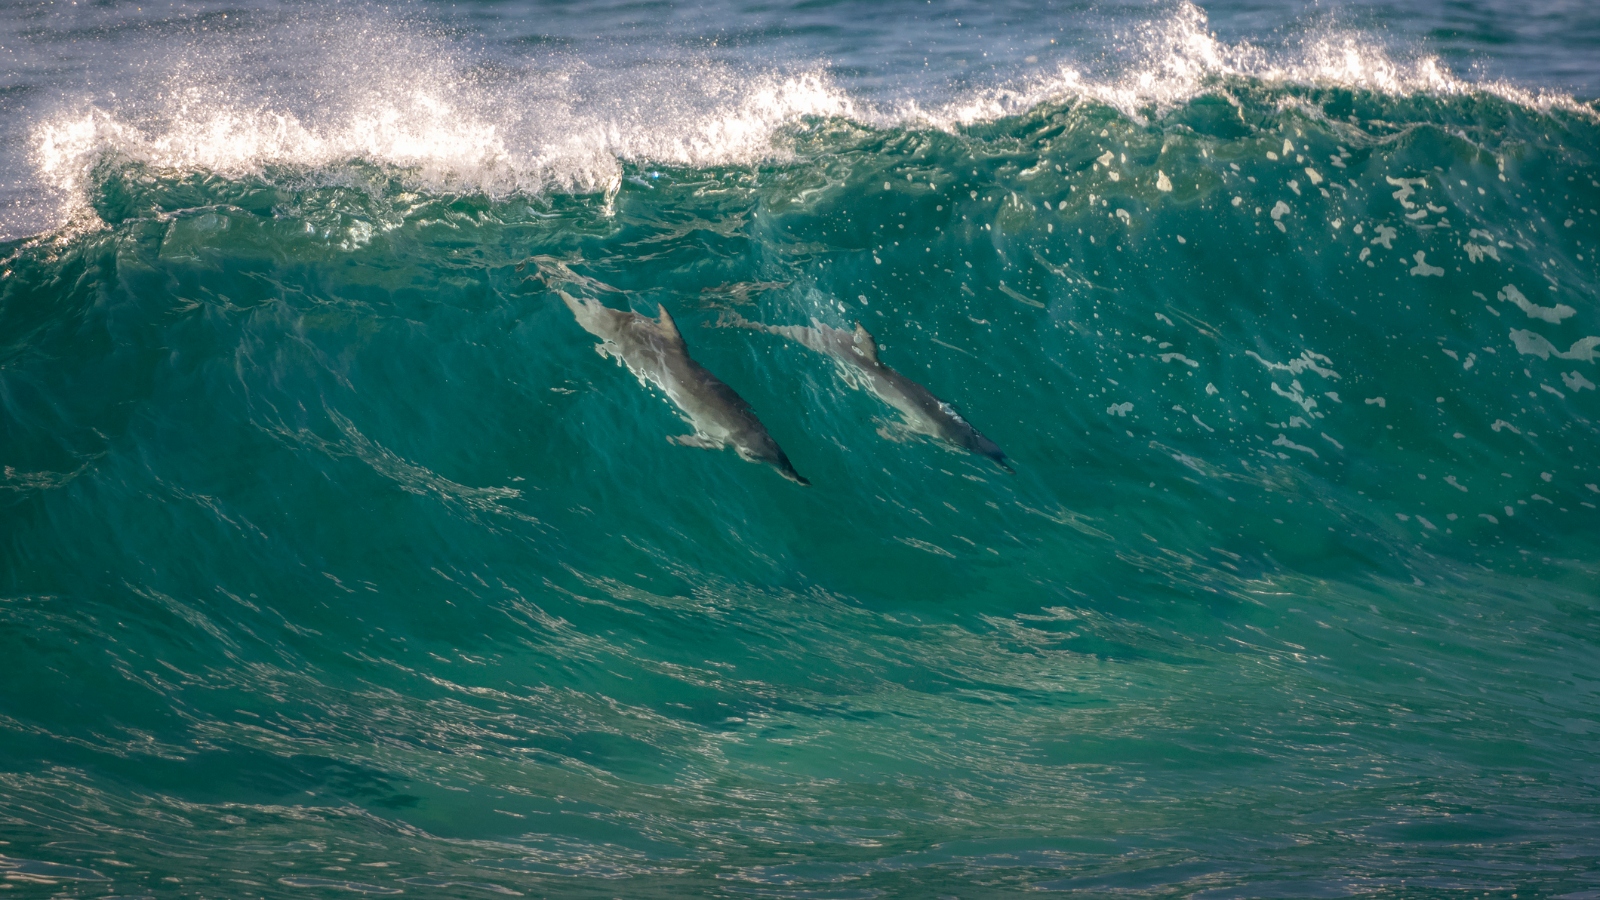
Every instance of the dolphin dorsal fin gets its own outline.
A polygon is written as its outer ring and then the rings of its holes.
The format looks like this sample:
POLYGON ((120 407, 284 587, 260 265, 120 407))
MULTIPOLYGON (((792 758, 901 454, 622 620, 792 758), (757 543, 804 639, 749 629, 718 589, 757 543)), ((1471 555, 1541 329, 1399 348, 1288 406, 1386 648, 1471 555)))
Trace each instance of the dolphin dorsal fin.
POLYGON ((857 353, 874 363, 878 363, 878 348, 875 340, 871 334, 867 332, 861 324, 857 322, 854 334, 854 347, 857 353))
POLYGON ((664 335, 679 343, 683 342, 682 336, 674 320, 664 305, 660 303, 659 310, 658 326, 664 335))

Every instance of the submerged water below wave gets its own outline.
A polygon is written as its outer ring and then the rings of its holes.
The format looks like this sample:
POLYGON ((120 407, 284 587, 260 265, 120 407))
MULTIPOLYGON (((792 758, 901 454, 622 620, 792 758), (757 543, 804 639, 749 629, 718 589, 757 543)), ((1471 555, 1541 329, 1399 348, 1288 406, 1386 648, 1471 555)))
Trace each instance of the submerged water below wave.
POLYGON ((1597 261, 1600 133, 1591 108, 1478 90, 1398 92, 1222 73, 1167 107, 1118 108, 1115 95, 1025 96, 1018 113, 931 124, 822 111, 772 124, 773 150, 749 161, 608 160, 591 190, 443 191, 393 159, 187 166, 104 124, 69 186, 81 203, 69 228, 5 245, 0 297, 0 877, 17 896, 592 896, 977 897, 1044 889, 1147 896, 1590 896, 1597 884, 1596 752, 1597 261), (594 350, 555 288, 649 315, 670 309, 693 357, 742 395, 813 487, 803 488, 733 455, 668 443, 689 430, 667 398, 594 350), (872 332, 884 362, 944 399, 1006 452, 1015 474, 911 431, 847 369, 777 334, 729 325, 812 323, 872 332))

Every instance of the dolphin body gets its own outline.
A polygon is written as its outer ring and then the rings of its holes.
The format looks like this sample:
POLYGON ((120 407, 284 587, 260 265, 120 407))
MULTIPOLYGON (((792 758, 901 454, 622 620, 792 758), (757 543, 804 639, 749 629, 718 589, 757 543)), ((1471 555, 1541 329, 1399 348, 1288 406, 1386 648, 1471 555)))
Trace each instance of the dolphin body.
POLYGON ((595 300, 580 300, 562 291, 556 290, 583 328, 603 341, 594 348, 602 355, 618 359, 643 383, 654 383, 680 409, 695 432, 667 438, 675 444, 706 449, 720 449, 730 443, 743 460, 768 464, 786 478, 804 486, 811 483, 797 473, 787 457, 741 396, 690 357, 683 337, 664 305, 656 319, 606 306, 595 300))
POLYGON ((1014 474, 1005 454, 994 442, 979 432, 948 404, 940 400, 924 387, 881 362, 876 341, 858 321, 853 332, 826 326, 813 319, 811 326, 770 326, 751 322, 733 313, 730 318, 733 325, 767 332, 788 338, 812 350, 826 355, 860 375, 851 381, 863 384, 884 402, 899 412, 907 429, 934 438, 954 447, 987 457, 1008 473, 1014 474))

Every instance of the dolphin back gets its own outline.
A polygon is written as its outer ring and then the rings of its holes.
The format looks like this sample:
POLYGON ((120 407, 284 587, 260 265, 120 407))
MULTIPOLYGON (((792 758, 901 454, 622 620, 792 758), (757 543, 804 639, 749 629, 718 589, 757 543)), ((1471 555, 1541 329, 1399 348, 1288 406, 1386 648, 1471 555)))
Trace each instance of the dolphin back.
POLYGON ((557 289, 556 292, 573 314, 579 325, 595 336, 607 341, 617 341, 625 327, 633 320, 642 318, 631 312, 613 309, 593 299, 578 299, 563 290, 557 289))

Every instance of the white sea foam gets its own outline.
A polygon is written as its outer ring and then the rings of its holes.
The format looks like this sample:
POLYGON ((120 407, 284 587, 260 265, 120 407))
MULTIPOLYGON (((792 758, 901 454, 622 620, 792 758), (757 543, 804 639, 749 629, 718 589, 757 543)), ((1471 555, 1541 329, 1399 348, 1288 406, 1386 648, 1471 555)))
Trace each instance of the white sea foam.
POLYGON ((1024 112, 1042 103, 1081 99, 1106 104, 1137 120, 1175 108, 1213 89, 1220 79, 1237 78, 1272 84, 1344 88, 1393 96, 1420 94, 1447 96, 1488 93, 1520 105, 1543 110, 1558 109, 1592 117, 1595 111, 1564 93, 1527 89, 1502 81, 1472 81, 1453 74, 1437 57, 1422 54, 1408 60, 1395 58, 1368 35, 1330 30, 1293 47, 1273 52, 1247 41, 1228 45, 1212 34, 1205 11, 1186 0, 1171 15, 1145 25, 1126 41, 1121 54, 1123 64, 1101 73, 1070 64, 1020 85, 1010 85, 979 92, 931 112, 915 111, 917 116, 939 127, 966 126, 1024 112))
POLYGON ((739 79, 744 91, 732 97, 680 96, 675 104, 651 104, 656 111, 675 105, 668 115, 625 117, 587 116, 564 109, 523 111, 493 119, 459 96, 464 92, 454 85, 393 88, 345 101, 343 114, 311 117, 190 89, 146 123, 93 107, 45 122, 36 129, 34 161, 46 185, 80 204, 97 165, 109 160, 142 164, 161 171, 203 171, 230 177, 252 177, 280 168, 302 173, 356 161, 398 169, 414 189, 504 196, 552 189, 579 192, 604 190, 616 183, 623 160, 687 166, 729 165, 782 155, 773 138, 777 131, 806 117, 852 117, 853 102, 820 74, 739 79))
POLYGON ((1486 91, 1529 106, 1591 111, 1569 97, 1462 80, 1429 56, 1399 61, 1359 34, 1329 33, 1280 52, 1218 40, 1202 9, 1185 0, 1170 14, 1136 29, 1101 70, 1070 66, 934 104, 906 101, 888 109, 856 99, 823 71, 740 71, 723 64, 669 62, 615 73, 579 60, 549 60, 543 69, 495 82, 447 47, 392 30, 358 32, 337 45, 322 45, 305 96, 259 96, 259 87, 213 73, 249 69, 223 64, 228 48, 199 51, 143 102, 91 100, 41 121, 33 130, 33 161, 44 190, 61 197, 63 218, 89 214, 86 202, 95 167, 109 161, 139 163, 161 171, 203 171, 230 177, 249 177, 280 170, 303 174, 359 161, 394 170, 414 189, 504 196, 554 190, 581 192, 615 189, 623 162, 693 166, 748 164, 785 155, 783 132, 807 118, 844 118, 868 125, 957 129, 1024 112, 1042 103, 1083 100, 1106 104, 1137 120, 1182 105, 1228 78, 1369 90, 1396 96, 1420 92, 1444 95, 1486 91))

